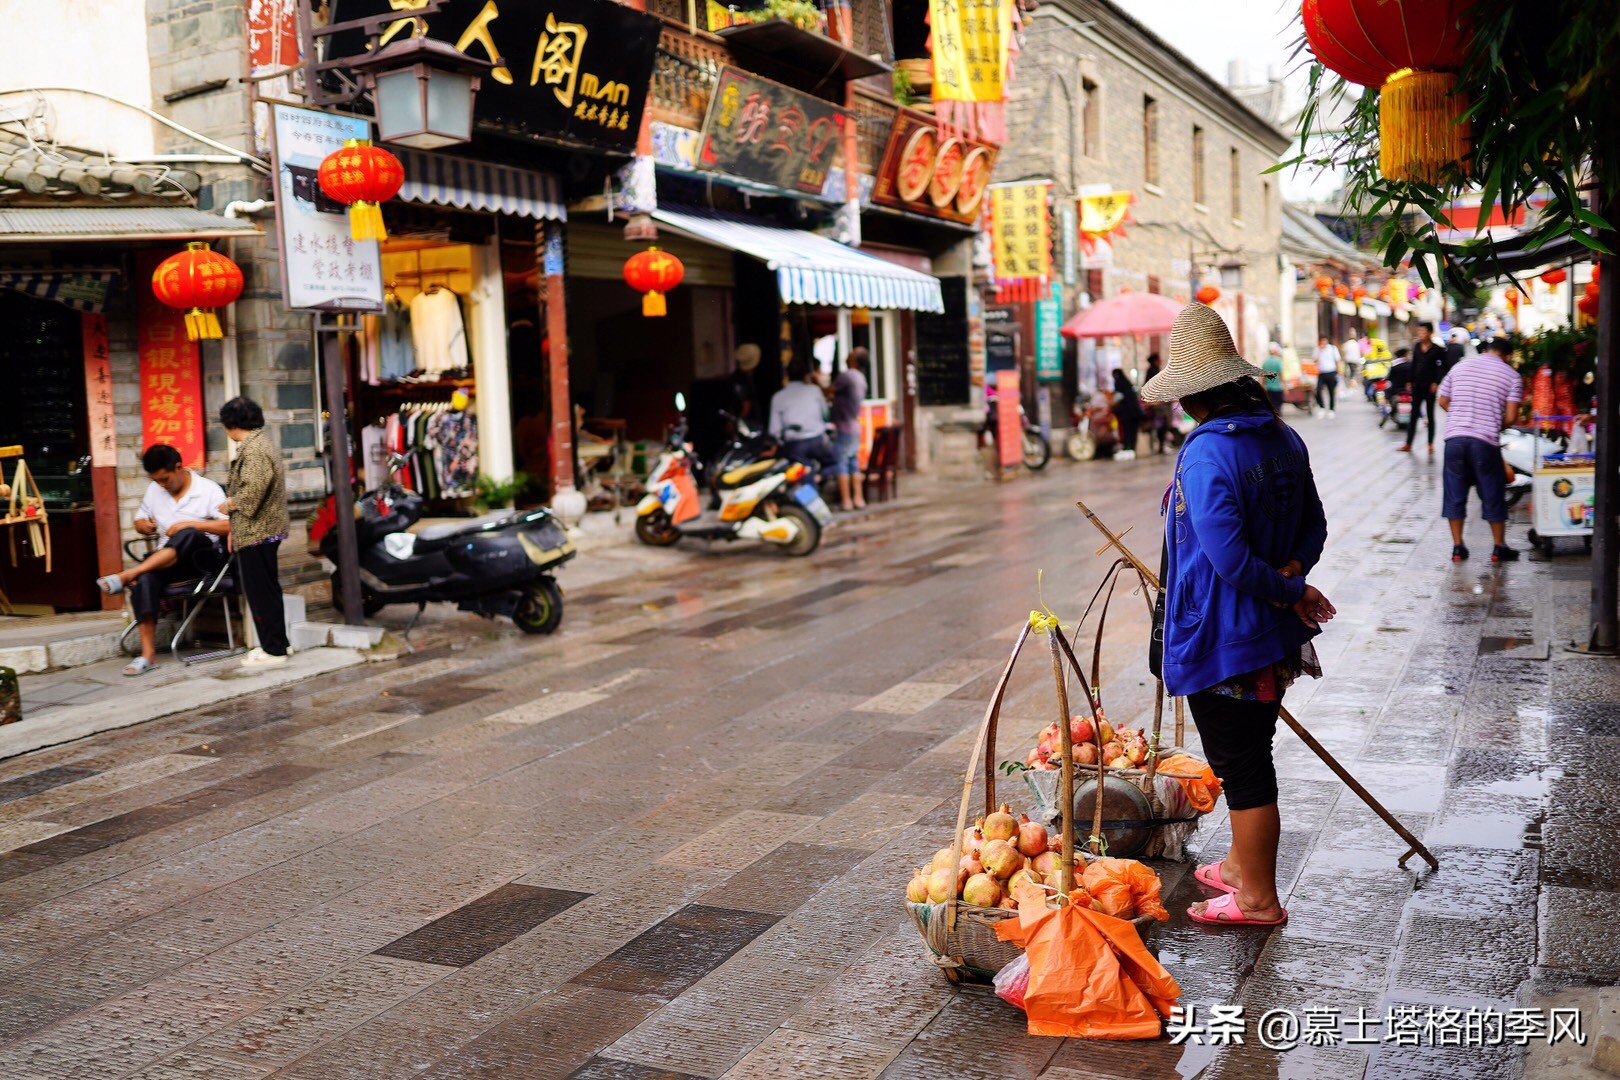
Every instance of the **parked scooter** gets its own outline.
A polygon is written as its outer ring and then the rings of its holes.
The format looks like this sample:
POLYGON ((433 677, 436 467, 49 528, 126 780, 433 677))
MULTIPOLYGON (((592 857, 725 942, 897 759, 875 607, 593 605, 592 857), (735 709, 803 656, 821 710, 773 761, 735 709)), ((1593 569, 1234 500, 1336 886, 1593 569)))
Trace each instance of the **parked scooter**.
MULTIPOLYGON (((361 495, 355 504, 363 612, 369 616, 389 604, 415 603, 419 614, 428 602, 453 602, 461 609, 489 617, 505 616, 527 634, 549 634, 557 629, 563 614, 563 598, 552 572, 577 553, 561 524, 549 510, 542 508, 520 511, 500 510, 481 517, 425 527, 414 534, 405 531, 421 517, 423 497, 394 484, 361 495)), ((319 541, 324 557, 337 561, 337 533, 332 528, 319 541)), ((338 573, 333 573, 333 593, 340 596, 338 573)))
POLYGON ((720 497, 718 521, 702 519, 702 497, 695 472, 696 458, 688 441, 684 394, 675 397, 680 418, 669 433, 664 450, 647 482, 648 492, 637 507, 636 536, 651 546, 669 546, 684 538, 730 541, 753 538, 778 547, 790 556, 809 556, 819 545, 823 528, 831 519, 831 511, 818 492, 812 470, 801 464, 770 455, 716 469, 713 484, 720 497))
POLYGON ((1531 492, 1536 463, 1546 455, 1564 453, 1569 439, 1561 433, 1554 436, 1538 435, 1530 428, 1516 427, 1503 431, 1499 437, 1504 462, 1510 475, 1506 490, 1506 502, 1509 509, 1515 506, 1531 492))

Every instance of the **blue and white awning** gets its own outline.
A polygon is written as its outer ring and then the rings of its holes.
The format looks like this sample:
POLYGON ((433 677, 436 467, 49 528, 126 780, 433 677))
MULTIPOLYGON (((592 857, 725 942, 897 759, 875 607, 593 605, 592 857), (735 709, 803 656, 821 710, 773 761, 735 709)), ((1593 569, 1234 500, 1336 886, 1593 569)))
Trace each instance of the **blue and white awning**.
POLYGON ((655 209, 653 218, 679 233, 759 259, 775 272, 783 302, 840 307, 863 307, 878 310, 908 310, 939 313, 944 309, 939 279, 866 254, 815 233, 774 227, 700 210, 655 209))
POLYGON ((400 148, 393 151, 400 159, 405 171, 405 180, 398 197, 404 200, 546 220, 567 220, 559 179, 550 173, 400 148))
POLYGON ((88 312, 104 312, 109 295, 118 279, 118 271, 109 269, 43 268, 36 269, 0 270, 0 288, 21 292, 39 299, 55 301, 76 310, 88 312))

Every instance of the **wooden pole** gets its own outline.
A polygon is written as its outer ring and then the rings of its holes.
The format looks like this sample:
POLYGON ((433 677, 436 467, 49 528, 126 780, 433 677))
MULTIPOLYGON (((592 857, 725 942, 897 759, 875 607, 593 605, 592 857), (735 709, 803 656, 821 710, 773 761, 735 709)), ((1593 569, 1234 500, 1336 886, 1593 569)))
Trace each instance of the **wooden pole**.
MULTIPOLYGON (((1073 892, 1075 883, 1073 873, 1075 842, 1074 819, 1074 770, 1066 682, 1058 640, 1062 630, 1055 628, 1048 631, 1048 636, 1059 708, 1060 748, 1061 755, 1059 784, 1061 843, 1059 882, 1060 897, 1065 900, 1073 892)), ((1097 796, 1099 806, 1101 805, 1102 793, 1100 787, 1097 796)))
MULTIPOLYGON (((1279 707, 1280 716, 1302 741, 1367 805, 1404 840, 1411 846, 1397 861, 1403 867, 1413 854, 1419 854, 1432 868, 1439 869, 1438 861, 1420 841, 1343 767, 1304 727, 1286 708, 1279 707)), ((1145 578, 1156 589, 1161 587, 1157 575, 1148 569, 1101 521, 1082 501, 1076 501, 1078 507, 1109 541, 1145 578)))
POLYGON ((345 360, 340 333, 324 328, 318 335, 326 405, 329 419, 328 463, 336 517, 338 589, 332 600, 347 625, 364 625, 358 554, 358 545, 354 514, 355 504, 347 413, 345 360))

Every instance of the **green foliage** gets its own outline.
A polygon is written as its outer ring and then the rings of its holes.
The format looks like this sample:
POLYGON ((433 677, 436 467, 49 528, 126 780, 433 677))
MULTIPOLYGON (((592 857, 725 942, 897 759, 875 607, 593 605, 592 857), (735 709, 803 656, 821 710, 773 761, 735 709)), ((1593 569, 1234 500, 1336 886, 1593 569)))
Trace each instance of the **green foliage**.
POLYGON ((808 31, 819 31, 821 24, 821 14, 816 5, 808 0, 767 0, 765 10, 768 17, 784 19, 800 29, 808 31))
POLYGON ((1523 374, 1532 375, 1543 366, 1549 367, 1554 373, 1569 375, 1577 385, 1586 381, 1589 375, 1595 374, 1597 350, 1597 335, 1594 327, 1583 328, 1555 327, 1519 341, 1517 347, 1517 367, 1523 374))
POLYGON ((533 484, 533 477, 526 473, 518 471, 509 480, 501 481, 482 473, 476 475, 473 501, 475 506, 486 511, 510 505, 515 498, 530 489, 533 484))
POLYGON ((894 98, 899 105, 909 107, 916 102, 916 94, 908 74, 903 69, 897 68, 892 72, 892 87, 894 98))
MULTIPOLYGON (((1444 206, 1460 192, 1478 186, 1486 206, 1498 201, 1509 212, 1527 207, 1531 194, 1550 193, 1552 201, 1532 216, 1526 232, 1532 247, 1569 236, 1596 252, 1607 251, 1615 239, 1611 223, 1587 206, 1586 194, 1607 214, 1620 205, 1620 112, 1612 104, 1620 98, 1620 5, 1559 0, 1528 4, 1513 0, 1476 0, 1465 17, 1474 30, 1457 88, 1467 101, 1472 147, 1468 160, 1448 169, 1438 185, 1388 180, 1379 173, 1378 89, 1366 89, 1356 99, 1342 78, 1311 62, 1307 104, 1300 117, 1298 155, 1278 167, 1305 165, 1345 169, 1347 207, 1377 229, 1377 244, 1392 268, 1409 257, 1426 284, 1435 286, 1439 267, 1454 288, 1463 288, 1463 279, 1499 276, 1495 243, 1483 236, 1463 243, 1443 243, 1435 231, 1444 206), (1325 133, 1319 121, 1348 105, 1349 116, 1341 133, 1325 133)), ((1302 36, 1295 55, 1311 60, 1302 36)))

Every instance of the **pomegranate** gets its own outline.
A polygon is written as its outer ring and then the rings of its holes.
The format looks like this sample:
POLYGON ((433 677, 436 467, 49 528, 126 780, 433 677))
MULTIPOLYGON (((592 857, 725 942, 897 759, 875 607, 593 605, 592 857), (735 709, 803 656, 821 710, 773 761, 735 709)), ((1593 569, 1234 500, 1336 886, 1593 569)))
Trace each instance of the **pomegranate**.
POLYGON ((1017 834, 1017 823, 1010 813, 1007 805, 1003 804, 999 810, 987 816, 981 826, 983 834, 988 841, 1000 840, 1005 841, 1012 841, 1017 834))
POLYGON ((1098 760, 1098 750, 1095 743, 1089 742, 1078 743, 1073 746, 1072 753, 1072 759, 1075 764, 1091 766, 1096 764, 1098 760))
POLYGON ((1048 837, 1046 828, 1038 823, 1030 821, 1027 815, 1020 815, 1016 845, 1018 851, 1027 856, 1033 857, 1045 851, 1048 837))
POLYGON ((929 898, 929 877, 920 868, 914 871, 914 876, 908 884, 906 891, 907 901, 914 903, 926 903, 929 898))
POLYGON ((1120 757, 1124 754, 1124 747, 1119 741, 1107 741, 1102 745, 1101 756, 1105 764, 1109 763, 1114 759, 1120 757))
POLYGON ((982 865, 975 855, 964 854, 959 861, 959 870, 969 876, 982 873, 983 869, 982 865))
POLYGON ((981 851, 984 841, 983 834, 976 825, 964 830, 962 838, 962 848, 964 853, 976 856, 981 851))
POLYGON ((1101 742, 1106 743, 1112 741, 1115 736, 1114 730, 1108 721, 1103 717, 1099 708, 1098 732, 1101 742))
POLYGON ((1005 910, 1018 911, 1018 903, 1010 896, 1006 896, 1001 901, 998 907, 1005 910))
POLYGON ((998 878, 1005 879, 1023 866, 1023 857, 1007 840, 991 840, 986 844, 981 855, 981 861, 986 870, 998 878))
POLYGON ((1071 742, 1076 744, 1083 743, 1090 743, 1093 739, 1095 730, 1090 718, 1076 716, 1071 718, 1070 725, 1071 742))
POLYGON ((1018 871, 1009 878, 1006 884, 1007 892, 1012 893, 1020 884, 1027 883, 1038 887, 1043 884, 1043 877, 1028 867, 1018 871))
POLYGON ((1038 736, 1038 745, 1047 752, 1061 745, 1061 731, 1055 722, 1042 729, 1038 736))
POLYGON ((960 881, 959 874, 949 868, 940 868, 931 872, 928 881, 928 900, 933 903, 942 903, 954 897, 960 881))
POLYGON ((962 899, 969 904, 981 907, 995 907, 1001 900, 1002 892, 999 882, 988 874, 980 873, 969 878, 963 888, 962 899))
POLYGON ((1043 749, 1038 747, 1031 750, 1026 757, 1024 764, 1028 768, 1032 770, 1039 769, 1044 759, 1044 753, 1043 749))
POLYGON ((1138 740, 1131 743, 1127 750, 1127 756, 1133 765, 1142 765, 1148 757, 1148 749, 1146 743, 1138 740))
POLYGON ((1031 868, 1044 880, 1056 881, 1062 858, 1060 850, 1049 850, 1039 854, 1032 860, 1031 868))
POLYGON ((947 846, 938 850, 931 859, 930 871, 943 869, 951 867, 953 863, 951 848, 947 846))

